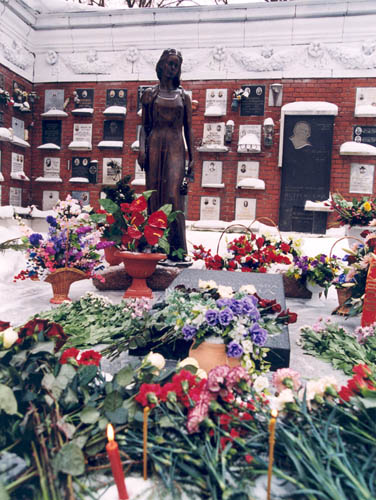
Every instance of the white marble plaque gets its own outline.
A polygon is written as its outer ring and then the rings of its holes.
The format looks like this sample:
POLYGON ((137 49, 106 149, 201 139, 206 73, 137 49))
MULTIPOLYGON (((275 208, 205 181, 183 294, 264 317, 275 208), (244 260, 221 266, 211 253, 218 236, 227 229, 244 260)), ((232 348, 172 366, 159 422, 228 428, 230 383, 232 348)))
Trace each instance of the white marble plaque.
POLYGON ((202 178, 202 187, 222 187, 222 161, 203 161, 202 178))
POLYGON ((47 157, 45 158, 44 159, 44 177, 47 178, 60 178, 60 158, 51 157, 47 157))
POLYGON ((73 141, 76 142, 86 142, 91 143, 92 141, 92 124, 74 124, 73 137, 73 141))
POLYGON ((248 220, 250 221, 255 219, 256 215, 256 199, 246 198, 236 198, 235 215, 235 220, 248 220))
POLYGON ((45 90, 45 95, 44 112, 45 112, 52 110, 63 110, 64 106, 64 90, 62 89, 49 89, 45 90))
POLYGON ((203 147, 216 149, 218 147, 224 147, 224 143, 225 123, 224 122, 220 123, 204 123, 204 134, 202 142, 203 147))
POLYGON ((349 192, 352 193, 369 194, 373 194, 374 174, 374 165, 370 164, 351 163, 350 182, 349 192))
POLYGON ((242 180, 248 178, 258 178, 259 176, 259 162, 255 161, 240 161, 239 163, 238 161, 237 172, 237 184, 242 180))
POLYGON ((25 132, 24 121, 14 117, 12 117, 12 128, 15 136, 22 139, 23 140, 25 140, 25 132))
POLYGON ((9 204, 13 206, 22 206, 22 188, 10 187, 9 194, 9 204))
POLYGON ((103 158, 103 184, 111 185, 115 185, 122 177, 122 158, 103 158))
POLYGON ((368 87, 364 88, 356 88, 356 96, 355 109, 354 116, 362 116, 366 117, 368 116, 373 117, 371 116, 376 116, 376 87, 368 87))
POLYGON ((24 173, 24 155, 12 152, 11 170, 11 174, 19 173, 20 172, 24 173))
POLYGON ((261 125, 239 125, 239 132, 238 153, 261 153, 261 125))
POLYGON ((88 205, 89 203, 89 192, 87 191, 72 191, 71 196, 72 194, 72 198, 77 200, 81 202, 83 206, 84 205, 88 205))
POLYGON ((146 185, 146 174, 144 170, 142 170, 137 160, 135 162, 135 178, 133 184, 140 185, 146 185))
POLYGON ((59 200, 59 191, 43 191, 42 209, 45 211, 53 209, 59 200))
POLYGON ((227 100, 227 89, 206 89, 206 101, 205 116, 226 116, 227 100))
POLYGON ((216 197, 202 196, 200 206, 200 220, 219 220, 220 216, 220 198, 216 197))

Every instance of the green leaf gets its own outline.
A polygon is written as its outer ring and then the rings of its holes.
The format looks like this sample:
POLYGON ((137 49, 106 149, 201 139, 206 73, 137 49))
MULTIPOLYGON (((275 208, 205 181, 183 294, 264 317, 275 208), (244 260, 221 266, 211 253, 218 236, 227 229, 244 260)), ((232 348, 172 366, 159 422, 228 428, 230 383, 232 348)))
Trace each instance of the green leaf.
POLYGON ((61 448, 53 460, 54 467, 57 471, 76 476, 83 474, 85 470, 85 462, 84 455, 82 451, 76 444, 72 443, 67 443, 61 448))
POLYGON ((97 373, 98 369, 98 367, 94 365, 89 365, 87 366, 81 366, 79 369, 79 375, 80 385, 86 385, 94 379, 97 373))
POLYGON ((17 401, 12 390, 4 384, 0 384, 0 410, 2 410, 9 415, 13 415, 17 413, 18 409, 17 401))
POLYGON ((99 203, 103 208, 103 209, 107 211, 108 213, 113 214, 120 210, 119 206, 114 202, 112 200, 105 198, 107 199, 101 199, 100 198, 99 203))
POLYGON ((96 423, 99 419, 100 415, 99 411, 92 407, 86 406, 83 410, 79 415, 82 422, 86 424, 91 424, 96 423))
POLYGON ((6 490, 4 485, 1 482, 0 485, 0 500, 10 500, 10 498, 6 490))
POLYGON ((51 341, 52 342, 38 342, 31 350, 30 348, 30 353, 35 354, 41 352, 47 352, 51 354, 53 354, 55 347, 55 343, 51 341))
POLYGON ((118 372, 115 377, 115 382, 121 387, 125 387, 129 385, 132 382, 134 373, 133 368, 131 365, 127 365, 118 372))
POLYGON ((122 406, 123 400, 122 396, 121 395, 118 391, 114 391, 109 394, 105 397, 103 408, 104 406, 104 410, 109 412, 114 411, 122 406))
POLYGON ((126 423, 128 419, 127 420, 128 413, 126 409, 122 407, 121 407, 119 408, 118 408, 114 411, 106 411, 106 413, 105 414, 109 421, 115 424, 124 424, 126 423))
POLYGON ((158 420, 158 423, 160 427, 165 428, 174 427, 174 426, 170 418, 166 415, 164 416, 158 420))

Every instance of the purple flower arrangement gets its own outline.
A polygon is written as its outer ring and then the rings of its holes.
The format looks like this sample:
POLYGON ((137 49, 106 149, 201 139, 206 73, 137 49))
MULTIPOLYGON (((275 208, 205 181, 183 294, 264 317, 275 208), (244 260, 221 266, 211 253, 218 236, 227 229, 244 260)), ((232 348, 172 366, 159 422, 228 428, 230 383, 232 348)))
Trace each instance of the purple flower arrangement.
POLYGON ((14 279, 24 279, 29 278, 43 280, 49 274, 60 268, 74 268, 87 273, 88 278, 95 277, 102 279, 97 273, 104 268, 101 252, 99 254, 101 232, 96 228, 96 224, 90 220, 91 206, 83 206, 76 200, 68 196, 66 200, 58 202, 54 210, 54 215, 49 215, 46 219, 49 226, 47 234, 34 233, 28 228, 21 224, 24 235, 21 240, 27 245, 27 262, 26 269, 21 271, 14 279))
POLYGON ((292 265, 287 272, 287 275, 293 277, 298 280, 303 284, 307 282, 318 285, 324 288, 325 294, 327 294, 328 289, 336 276, 338 269, 339 269, 338 258, 335 256, 330 257, 324 254, 319 254, 314 257, 304 256, 296 256, 292 265))

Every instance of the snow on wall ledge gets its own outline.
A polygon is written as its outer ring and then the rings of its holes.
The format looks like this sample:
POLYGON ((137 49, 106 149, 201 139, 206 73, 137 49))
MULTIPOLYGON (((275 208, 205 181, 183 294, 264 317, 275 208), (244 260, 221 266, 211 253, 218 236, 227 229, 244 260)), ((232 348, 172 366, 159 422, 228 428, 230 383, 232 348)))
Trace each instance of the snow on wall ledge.
POLYGON ((333 0, 329 3, 321 0, 281 3, 260 3, 219 6, 153 9, 130 9, 45 13, 37 13, 31 9, 25 9, 25 0, 14 0, 8 3, 0 2, 0 62, 34 82, 146 80, 155 79, 155 65, 163 48, 174 46, 183 52, 183 79, 212 79, 341 77, 376 76, 376 45, 374 35, 376 20, 376 6, 374 0, 333 0))

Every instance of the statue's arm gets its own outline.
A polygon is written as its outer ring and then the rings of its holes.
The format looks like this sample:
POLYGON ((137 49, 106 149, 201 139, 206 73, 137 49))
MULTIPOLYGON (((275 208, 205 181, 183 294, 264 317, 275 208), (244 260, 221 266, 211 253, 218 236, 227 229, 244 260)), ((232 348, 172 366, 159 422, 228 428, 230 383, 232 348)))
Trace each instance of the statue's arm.
POLYGON ((147 139, 152 127, 151 117, 152 115, 150 107, 152 106, 152 89, 148 87, 144 92, 141 99, 142 107, 142 122, 139 139, 139 147, 138 162, 142 170, 146 170, 148 161, 147 139))
POLYGON ((185 107, 184 120, 184 126, 183 126, 185 138, 187 146, 188 154, 188 176, 193 178, 194 158, 194 144, 192 126, 192 106, 191 99, 189 94, 185 93, 184 103, 185 107))

